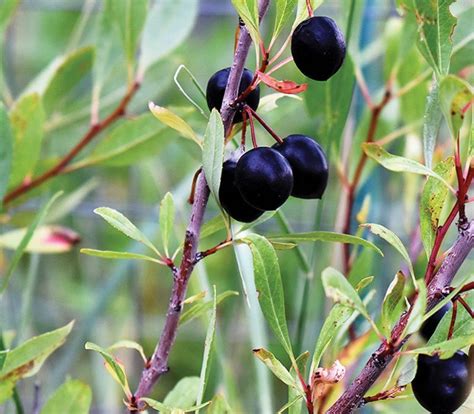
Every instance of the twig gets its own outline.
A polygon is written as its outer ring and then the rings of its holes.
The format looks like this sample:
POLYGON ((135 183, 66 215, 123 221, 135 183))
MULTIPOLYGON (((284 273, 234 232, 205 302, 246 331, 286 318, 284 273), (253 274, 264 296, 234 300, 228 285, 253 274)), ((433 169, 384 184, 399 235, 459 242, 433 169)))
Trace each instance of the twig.
MULTIPOLYGON (((183 249, 183 255, 181 263, 175 276, 164 327, 159 341, 149 362, 143 371, 136 391, 130 402, 131 410, 139 410, 144 407, 140 402, 141 398, 149 394, 155 384, 161 376, 168 371, 168 358, 177 333, 178 324, 182 309, 182 304, 185 298, 188 282, 195 265, 200 232, 204 213, 209 196, 209 190, 203 172, 198 179, 189 223, 186 231, 183 249)), ((241 27, 232 65, 221 110, 225 131, 230 131, 235 110, 230 105, 237 95, 240 81, 244 66, 251 42, 250 36, 246 27, 241 27)), ((269 0, 260 0, 259 4, 260 16, 263 17, 269 5, 269 0)))
MULTIPOLYGON (((386 343, 382 343, 379 347, 372 355, 361 372, 357 377, 336 402, 327 412, 327 414, 349 414, 359 407, 364 396, 409 337, 405 337, 403 340, 392 342, 391 347, 386 343)), ((428 296, 427 309, 430 310, 442 299, 442 292, 445 287, 450 285, 458 270, 468 255, 474 247, 474 219, 465 230, 460 229, 458 237, 442 264, 440 268, 428 286, 428 296)), ((392 331, 391 338, 401 337, 408 321, 409 313, 404 313, 392 331)))
POLYGON ((88 144, 101 132, 111 124, 124 115, 127 107, 130 101, 140 86, 139 82, 134 82, 130 87, 127 92, 114 111, 109 116, 99 123, 91 125, 89 129, 77 144, 54 166, 39 176, 29 181, 25 181, 6 195, 3 200, 3 204, 6 205, 22 195, 41 185, 46 181, 60 174, 65 168, 80 152, 88 144))

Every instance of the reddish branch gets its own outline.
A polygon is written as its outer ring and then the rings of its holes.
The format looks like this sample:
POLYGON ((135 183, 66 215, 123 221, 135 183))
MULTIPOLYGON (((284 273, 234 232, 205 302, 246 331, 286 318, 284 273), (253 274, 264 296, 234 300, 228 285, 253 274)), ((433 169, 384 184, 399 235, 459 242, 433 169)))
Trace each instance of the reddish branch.
POLYGON ((62 173, 66 167, 79 153, 87 145, 101 132, 114 122, 123 116, 130 101, 140 86, 139 82, 134 82, 129 88, 126 94, 112 113, 103 120, 95 124, 91 125, 89 129, 79 142, 54 166, 39 176, 30 180, 26 180, 21 184, 6 195, 3 200, 3 204, 6 205, 22 195, 41 185, 46 181, 62 173))
MULTIPOLYGON (((140 399, 148 395, 159 378, 168 371, 168 357, 176 337, 180 317, 189 279, 199 256, 197 249, 203 217, 209 196, 209 191, 204 174, 203 172, 198 177, 190 219, 185 236, 182 259, 177 272, 174 276, 174 281, 164 327, 159 341, 149 362, 143 371, 136 391, 130 402, 130 409, 134 411, 142 409, 144 405, 140 403, 140 399)), ((235 110, 230 106, 237 96, 239 86, 246 58, 251 44, 251 39, 248 31, 243 25, 240 29, 234 58, 224 96, 221 114, 226 132, 230 131, 235 110)), ((259 0, 260 19, 265 14, 269 4, 269 0, 259 0)))
MULTIPOLYGON (((361 372, 345 391, 343 394, 327 412, 327 414, 349 414, 359 407, 363 400, 364 396, 406 341, 408 337, 401 339, 409 318, 409 312, 406 312, 401 318, 392 331, 390 343, 382 343, 379 347, 372 355, 361 372)), ((474 220, 464 229, 460 229, 458 238, 443 261, 438 271, 433 277, 428 287, 428 296, 427 309, 430 310, 443 298, 442 292, 445 287, 450 285, 458 270, 468 255, 474 247, 474 220)))
MULTIPOLYGON (((364 151, 362 152, 354 174, 354 176, 347 189, 346 202, 346 211, 343 232, 350 235, 351 222, 356 193, 362 176, 362 173, 368 158, 364 151)), ((382 111, 389 102, 392 96, 391 91, 387 89, 381 102, 371 108, 371 115, 370 122, 365 142, 369 143, 374 141, 375 136, 380 116, 382 111)), ((347 243, 343 245, 344 261, 344 271, 347 276, 349 274, 350 266, 350 247, 347 243)))

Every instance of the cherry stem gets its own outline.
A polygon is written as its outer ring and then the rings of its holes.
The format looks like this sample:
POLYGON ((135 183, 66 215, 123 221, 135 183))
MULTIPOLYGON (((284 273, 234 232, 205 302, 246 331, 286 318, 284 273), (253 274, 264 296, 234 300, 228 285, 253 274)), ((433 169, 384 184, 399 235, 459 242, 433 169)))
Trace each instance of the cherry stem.
POLYGON ((457 309, 458 299, 454 301, 453 302, 453 306, 451 319, 448 332, 447 340, 450 340, 452 337, 456 320, 457 314, 457 309))
POLYGON ((474 312, 467 302, 460 296, 459 295, 456 299, 457 302, 458 300, 461 304, 469 314, 472 317, 470 318, 474 318, 474 312))
POLYGON ((243 110, 242 115, 243 121, 242 126, 241 145, 243 150, 245 150, 246 132, 247 122, 248 114, 247 116, 247 111, 243 110))
POLYGON ((314 13, 311 5, 311 0, 306 0, 307 10, 308 10, 308 14, 310 18, 313 17, 314 13))
POLYGON ((192 184, 189 197, 188 198, 188 203, 192 205, 194 202, 194 198, 197 180, 199 176, 202 171, 202 167, 195 172, 195 173, 193 177, 192 184))
POLYGON ((465 208, 466 194, 462 192, 464 181, 460 156, 459 137, 459 133, 456 140, 455 154, 454 158, 455 162, 455 167, 458 184, 457 198, 459 207, 459 218, 458 227, 460 228, 464 226, 467 222, 467 218, 465 212, 465 208))
POLYGON ((471 282, 467 284, 462 287, 459 293, 463 293, 474 289, 474 282, 471 282))
POLYGON ((257 148, 258 146, 256 139, 255 128, 253 119, 253 115, 251 111, 249 111, 248 106, 244 106, 244 111, 247 113, 250 126, 251 135, 252 143, 254 148, 257 148))
POLYGON ((258 115, 256 111, 251 108, 250 106, 246 105, 245 107, 249 114, 251 114, 271 136, 275 139, 277 143, 281 144, 284 142, 283 141, 267 123, 258 115))
POLYGON ((232 239, 227 238, 227 239, 219 243, 215 246, 211 248, 201 252, 196 253, 195 258, 195 263, 196 263, 208 256, 214 254, 220 250, 231 245, 232 243, 232 239))
POLYGON ((366 404, 371 402, 385 400, 387 399, 394 398, 396 395, 405 390, 406 386, 398 386, 385 391, 383 391, 372 396, 365 397, 363 400, 363 404, 366 404))
POLYGON ((282 67, 292 61, 293 61, 293 57, 291 56, 289 56, 271 68, 267 73, 269 75, 282 67))

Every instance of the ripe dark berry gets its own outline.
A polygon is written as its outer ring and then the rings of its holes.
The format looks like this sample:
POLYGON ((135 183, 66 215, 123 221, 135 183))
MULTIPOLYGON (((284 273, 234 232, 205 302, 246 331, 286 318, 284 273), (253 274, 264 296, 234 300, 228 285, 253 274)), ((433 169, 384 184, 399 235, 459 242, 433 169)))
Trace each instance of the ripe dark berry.
POLYGON ((346 52, 346 47, 343 35, 339 28, 331 18, 323 16, 314 16, 300 23, 293 32, 291 43, 291 51, 295 64, 302 73, 308 77, 315 80, 324 81, 328 79, 338 71, 344 60, 346 52))
POLYGON ((251 206, 243 199, 234 182, 235 177, 236 161, 228 160, 224 162, 222 171, 221 182, 219 190, 219 201, 226 212, 234 219, 243 222, 251 222, 255 220, 263 214, 263 210, 259 210, 251 206))
POLYGON ((430 339, 444 315, 451 309, 453 303, 448 302, 441 308, 423 323, 419 331, 422 337, 427 341, 430 339))
POLYGON ((463 351, 457 351, 451 358, 443 360, 436 356, 419 355, 418 360, 417 372, 412 384, 413 392, 418 403, 433 414, 446 414, 451 413, 459 408, 468 397, 471 391, 472 383, 472 373, 469 368, 469 358, 463 351))
MULTIPOLYGON (((206 98, 208 106, 211 111, 214 108, 220 111, 227 82, 230 72, 230 67, 218 71, 212 75, 208 82, 206 92, 206 98)), ((258 86, 247 97, 244 102, 249 105, 252 109, 256 110, 258 108, 260 96, 260 90, 258 86)), ((247 69, 244 69, 239 88, 239 94, 241 94, 251 83, 253 79, 253 73, 247 69)), ((241 111, 237 111, 234 117, 233 123, 241 122, 243 120, 241 111)))
POLYGON ((291 195, 299 198, 310 199, 321 198, 327 185, 328 179, 328 165, 326 156, 320 145, 308 136, 300 135, 290 135, 284 139, 283 143, 273 145, 273 148, 282 154, 288 161, 292 169, 294 180, 294 185, 291 195))
POLYGON ((290 164, 279 152, 271 148, 265 147, 258 147, 247 152, 238 160, 236 170, 235 183, 245 201, 257 209, 266 210, 274 210, 281 206, 288 198, 291 193, 293 185, 293 176, 290 164))

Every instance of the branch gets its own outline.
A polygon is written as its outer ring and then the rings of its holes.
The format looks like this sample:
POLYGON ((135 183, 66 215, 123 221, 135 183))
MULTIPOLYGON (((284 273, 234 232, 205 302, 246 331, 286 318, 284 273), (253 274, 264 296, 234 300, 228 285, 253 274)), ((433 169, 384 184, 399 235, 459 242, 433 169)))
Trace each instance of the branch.
MULTIPOLYGON (((130 402, 130 409, 136 411, 142 409, 144 404, 140 404, 140 399, 148 395, 159 378, 168 371, 168 357, 176 337, 180 317, 189 279, 196 263, 198 242, 202 223, 209 196, 209 189, 202 171, 197 181, 194 199, 189 223, 185 235, 182 260, 178 270, 174 276, 174 281, 164 327, 159 341, 149 362, 143 371, 136 391, 130 402)), ((231 129, 233 116, 235 111, 231 105, 237 95, 244 66, 251 43, 251 39, 248 31, 245 27, 241 27, 232 65, 222 105, 221 114, 226 132, 231 129)), ((263 17, 269 5, 269 0, 259 0, 260 17, 263 17)))
POLYGON ((87 145, 101 132, 114 122, 125 114, 127 106, 136 92, 140 88, 140 83, 134 82, 129 88, 126 94, 112 113, 101 122, 91 125, 89 129, 77 144, 55 165, 39 176, 31 180, 26 180, 21 184, 6 195, 3 200, 3 205, 6 205, 22 195, 41 185, 46 181, 62 173, 66 167, 79 153, 83 148, 87 145))
MULTIPOLYGON (((351 413, 360 406, 365 395, 408 338, 408 336, 394 345, 390 346, 385 342, 374 352, 361 372, 343 394, 327 412, 329 414, 351 413)), ((444 288, 450 285, 458 270, 470 252, 474 247, 474 220, 469 223, 466 229, 460 229, 458 237, 442 264, 440 268, 428 286, 428 296, 427 309, 430 310, 442 299, 442 292, 444 288)), ((409 315, 407 311, 400 319, 392 331, 391 338, 397 338, 401 336, 408 321, 409 315)))

